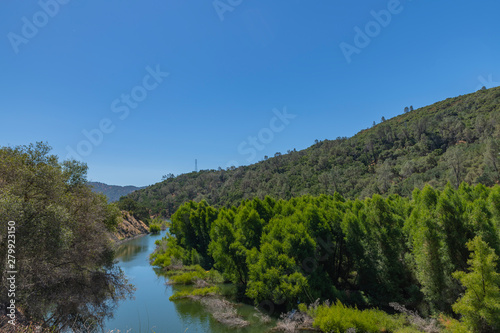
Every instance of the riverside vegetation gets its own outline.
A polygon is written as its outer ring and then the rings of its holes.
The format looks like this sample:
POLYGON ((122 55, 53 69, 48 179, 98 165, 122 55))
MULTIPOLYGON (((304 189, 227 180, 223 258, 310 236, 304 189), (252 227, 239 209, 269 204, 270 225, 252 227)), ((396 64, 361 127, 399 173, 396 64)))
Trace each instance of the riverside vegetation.
POLYGON ((12 148, 7 146, 0 149, 0 236, 0 281, 0 311, 9 303, 6 278, 7 240, 7 221, 16 221, 16 303, 17 327, 13 326, 4 321, 5 317, 0 317, 0 330, 7 332, 12 329, 16 331, 37 331, 40 327, 54 331, 71 328, 75 331, 89 332, 98 327, 111 312, 119 300, 131 294, 133 290, 120 270, 115 266, 112 245, 106 235, 116 228, 121 213, 115 204, 108 204, 105 196, 93 193, 86 183, 87 165, 74 161, 59 162, 57 157, 49 154, 50 147, 42 143, 12 148))
POLYGON ((410 199, 393 194, 385 198, 377 194, 363 200, 347 200, 337 193, 332 196, 303 196, 287 200, 270 198, 245 200, 238 206, 216 209, 204 201, 184 203, 172 217, 171 234, 163 239, 152 256, 153 264, 169 269, 176 266, 195 265, 191 272, 177 277, 181 281, 203 280, 207 270, 217 269, 226 280, 237 284, 242 294, 258 305, 279 314, 296 308, 314 318, 314 326, 325 332, 342 332, 350 327, 362 332, 413 332, 445 330, 452 332, 497 332, 500 328, 500 277, 498 271, 500 208, 500 185, 489 188, 483 185, 471 186, 463 182, 457 190, 449 183, 441 192, 428 185, 421 190, 415 188, 410 199), (390 311, 394 308, 415 309, 429 319, 418 327, 406 313, 391 316, 373 308, 390 311), (306 307, 316 300, 337 300, 331 305, 327 304, 306 307))
POLYGON ((156 234, 160 232, 162 230, 166 230, 169 226, 170 228, 170 223, 163 219, 159 217, 156 217, 152 219, 150 220, 152 221, 146 220, 149 225, 149 231, 154 234, 156 234))
MULTIPOLYGON (((287 152, 246 167, 202 171, 176 177, 169 175, 164 181, 121 198, 118 204, 140 214, 146 207, 154 213, 172 217, 171 234, 163 239, 152 256, 153 264, 170 269, 187 265, 200 271, 217 269, 227 281, 237 284, 240 298, 277 314, 298 309, 299 317, 325 332, 342 332, 349 328, 364 332, 438 332, 497 332, 500 328, 500 281, 498 272, 500 204, 500 178, 500 87, 450 99, 418 110, 407 109, 404 114, 381 123, 350 138, 320 141, 306 150, 287 152)), ((282 326, 298 327, 288 315, 282 326)))

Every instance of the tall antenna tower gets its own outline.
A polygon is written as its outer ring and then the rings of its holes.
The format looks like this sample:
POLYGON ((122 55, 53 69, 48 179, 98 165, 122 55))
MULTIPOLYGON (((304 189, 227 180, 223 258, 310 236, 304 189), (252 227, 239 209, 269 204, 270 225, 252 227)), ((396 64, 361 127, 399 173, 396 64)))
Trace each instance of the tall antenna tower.
POLYGON ((195 172, 198 172, 197 159, 195 159, 195 172))

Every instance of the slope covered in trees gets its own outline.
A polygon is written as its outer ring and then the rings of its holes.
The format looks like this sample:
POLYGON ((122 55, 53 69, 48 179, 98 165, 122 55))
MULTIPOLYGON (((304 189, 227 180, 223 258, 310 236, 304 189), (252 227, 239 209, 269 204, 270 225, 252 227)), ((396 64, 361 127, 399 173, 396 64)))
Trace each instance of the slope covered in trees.
POLYGON ((423 190, 415 189, 410 199, 395 195, 384 198, 377 194, 363 200, 345 200, 341 195, 312 197, 308 195, 288 200, 260 199, 246 200, 237 207, 215 209, 203 201, 185 203, 172 217, 171 236, 164 238, 153 255, 154 264, 166 267, 179 265, 179 261, 186 265, 200 264, 204 269, 217 268, 226 279, 239 285, 244 294, 260 306, 282 312, 297 307, 297 302, 311 304, 317 299, 339 300, 344 304, 387 309, 394 302, 427 315, 462 316, 462 326, 473 332, 497 332, 499 328, 500 280, 496 264, 500 250, 500 185, 489 189, 483 185, 470 186, 463 182, 456 191, 450 183, 441 192, 426 184, 423 190))
MULTIPOLYGON (((256 197, 263 199, 266 195, 286 199, 306 194, 314 195, 339 193, 346 198, 364 198, 376 194, 409 196, 415 187, 422 188, 426 183, 440 189, 449 181, 456 187, 464 181, 470 184, 480 183, 490 186, 500 181, 500 87, 445 100, 426 107, 405 113, 362 131, 353 137, 321 141, 302 151, 292 150, 285 154, 278 153, 273 157, 252 165, 236 168, 200 171, 168 178, 161 182, 130 194, 126 198, 133 200, 137 211, 151 209, 150 213, 171 216, 182 203, 190 200, 199 201, 204 200, 217 207, 234 205, 245 199, 256 197)), ((129 201, 120 203, 123 210, 132 205, 129 201)))
POLYGON ((119 198, 139 189, 141 187, 131 186, 126 186, 110 185, 99 182, 87 182, 88 185, 94 192, 103 194, 107 197, 110 202, 114 202, 119 200, 119 198))

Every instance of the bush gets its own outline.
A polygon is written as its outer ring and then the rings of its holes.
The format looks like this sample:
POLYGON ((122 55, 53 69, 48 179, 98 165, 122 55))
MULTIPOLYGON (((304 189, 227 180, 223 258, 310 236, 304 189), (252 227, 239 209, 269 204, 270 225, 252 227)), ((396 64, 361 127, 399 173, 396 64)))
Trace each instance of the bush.
POLYGON ((218 288, 214 286, 213 287, 201 288, 195 289, 191 291, 184 291, 178 292, 173 295, 168 299, 172 301, 195 296, 201 296, 214 295, 218 293, 218 288))
POLYGON ((154 234, 156 234, 160 232, 161 230, 161 226, 158 224, 151 224, 149 227, 150 232, 154 234))
POLYGON ((215 284, 219 284, 224 282, 224 279, 221 273, 214 269, 212 269, 208 272, 207 279, 206 277, 207 282, 215 284))
POLYGON ((461 323, 461 322, 457 320, 442 314, 440 314, 439 319, 441 325, 445 327, 444 328, 443 332, 450 333, 468 333, 469 331, 464 323, 461 323))
POLYGON ((168 234, 164 237, 162 239, 155 242, 156 248, 154 252, 150 255, 151 265, 163 268, 168 268, 175 263, 180 264, 183 260, 186 255, 186 251, 178 245, 177 240, 173 237, 168 234))
POLYGON ((182 269, 186 271, 185 273, 178 274, 179 272, 177 271, 173 273, 178 275, 173 275, 169 277, 170 283, 173 284, 181 284, 188 285, 195 284, 197 280, 202 279, 200 280, 205 280, 209 274, 200 266, 196 265, 194 266, 187 266, 182 269))
POLYGON ((403 316, 392 316, 382 311, 370 309, 361 311, 356 308, 351 308, 344 306, 339 300, 337 303, 330 306, 324 305, 319 306, 313 310, 308 310, 309 314, 314 318, 313 326, 320 329, 325 332, 343 332, 353 328, 358 332, 397 332, 397 330, 404 328, 405 320, 403 316))

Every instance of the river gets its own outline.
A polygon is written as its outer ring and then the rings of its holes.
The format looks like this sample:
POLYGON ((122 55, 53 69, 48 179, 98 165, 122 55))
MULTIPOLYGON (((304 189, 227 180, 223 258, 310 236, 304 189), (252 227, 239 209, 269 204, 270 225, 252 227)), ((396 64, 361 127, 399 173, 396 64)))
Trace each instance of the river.
POLYGON ((113 317, 105 322, 105 332, 122 333, 128 332, 133 333, 145 333, 149 332, 164 333, 186 333, 197 332, 222 333, 231 332, 248 333, 265 332, 271 327, 274 321, 270 324, 261 324, 255 315, 256 311, 249 305, 239 304, 237 308, 240 315, 246 320, 250 321, 253 325, 240 329, 230 329, 214 320, 211 316, 199 302, 188 300, 169 301, 169 297, 179 288, 166 285, 167 278, 163 276, 149 264, 149 256, 155 248, 154 242, 164 236, 167 231, 163 231, 158 235, 148 235, 125 242, 117 247, 116 252, 118 263, 131 283, 135 286, 134 299, 128 299, 120 302, 114 313, 113 317))

